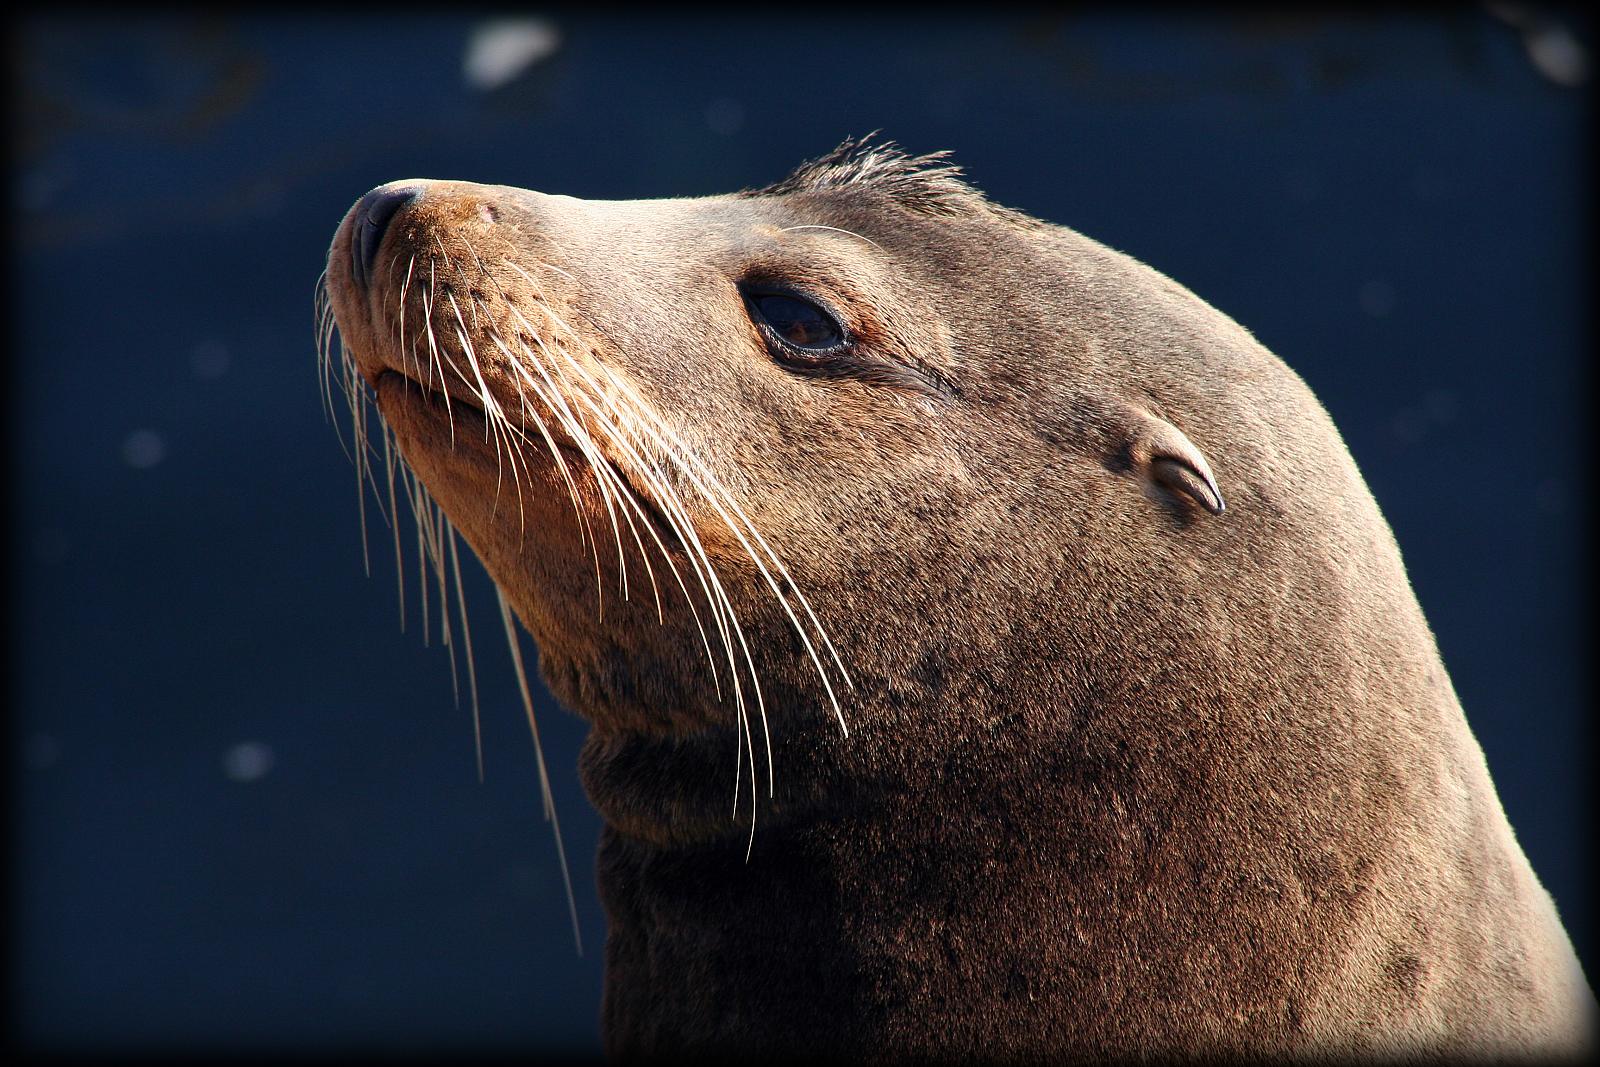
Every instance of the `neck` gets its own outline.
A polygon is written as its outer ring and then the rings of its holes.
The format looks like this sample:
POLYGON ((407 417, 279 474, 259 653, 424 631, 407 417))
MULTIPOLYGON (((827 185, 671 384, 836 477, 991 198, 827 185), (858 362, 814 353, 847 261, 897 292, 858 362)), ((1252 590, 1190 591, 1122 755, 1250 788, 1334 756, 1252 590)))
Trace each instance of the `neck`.
MULTIPOLYGON (((1106 961, 1127 959, 1126 943, 1142 941, 1131 902, 1155 858, 1144 826, 1132 835, 1122 787, 1079 755, 1034 760, 1009 781, 992 770, 1008 763, 973 741, 948 755, 934 776, 830 794, 827 803, 762 805, 752 846, 746 820, 731 820, 729 761, 717 761, 719 838, 687 842, 641 837, 610 822, 603 836, 599 862, 600 889, 609 919, 604 1029, 612 1056, 651 1056, 683 1051, 795 1055, 798 1050, 845 1057, 887 1054, 961 1059, 1074 1047, 1093 1050, 1120 1026, 1123 1037, 1158 1023, 1116 1018, 1123 990, 1106 961), (1054 1033, 1016 1024, 1019 1002, 1030 1019, 1053 1020, 1054 1033)), ((796 764, 778 757, 779 772, 796 764)))
MULTIPOLYGON (((1032 887, 1011 875, 1009 885, 984 884, 971 873, 1001 859, 975 833, 958 842, 886 805, 874 810, 833 811, 826 821, 772 820, 759 823, 747 858, 744 832, 711 844, 667 848, 606 828, 599 857, 600 888, 609 919, 604 1027, 611 1055, 655 1055, 677 1051, 794 1055, 798 1049, 853 1057, 885 1049, 915 1050, 920 1036, 907 1021, 936 1011, 943 1042, 959 1031, 949 1023, 981 1016, 981 1002, 947 1003, 956 972, 995 971, 992 923, 1021 919, 1004 908, 1034 895, 1032 887)), ((973 988, 1006 989, 992 979, 962 985, 964 998, 973 988)), ((1005 840, 991 831, 989 843, 1005 840)))
MULTIPOLYGON (((1069 1047, 1089 1056, 1188 1046, 1221 1055, 1242 1050, 1218 1041, 1246 1041, 1256 1050, 1292 1047, 1297 982, 1318 979, 1296 971, 1320 922, 1338 934, 1343 914, 1307 906, 1298 889, 1359 866, 1362 841, 1340 840, 1299 809, 1263 802, 1229 814, 1259 753, 1221 736, 1191 707, 1161 726, 1138 720, 1166 713, 1136 701, 1114 707, 1038 703, 1034 711, 940 713, 971 725, 930 759, 904 759, 869 728, 834 744, 821 732, 776 755, 778 799, 763 799, 748 860, 749 822, 731 813, 732 762, 727 745, 673 741, 680 763, 656 762, 714 785, 625 804, 603 794, 607 769, 637 784, 650 759, 666 760, 663 745, 596 740, 585 753, 585 782, 607 822, 599 859, 600 890, 609 918, 604 1026, 610 1054, 624 1056, 694 1051, 952 1059, 1048 1058, 1069 1047), (1301 854, 1338 857, 1326 873, 1301 868, 1301 854), (675 813, 696 831, 668 835, 675 813), (849 753, 875 753, 869 765, 845 762, 849 753), (1159 1010, 1163 1003, 1184 1003, 1182 1014, 1159 1010)), ((1314 899, 1341 900, 1318 883, 1314 899)))

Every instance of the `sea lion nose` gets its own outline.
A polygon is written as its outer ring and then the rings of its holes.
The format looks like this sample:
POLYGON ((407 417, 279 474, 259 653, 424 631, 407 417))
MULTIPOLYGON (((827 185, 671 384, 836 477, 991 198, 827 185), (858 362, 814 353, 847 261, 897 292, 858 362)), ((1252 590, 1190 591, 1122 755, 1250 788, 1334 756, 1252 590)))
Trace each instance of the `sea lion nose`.
POLYGON ((399 210, 418 196, 422 190, 420 185, 402 182, 384 185, 373 189, 363 196, 356 206, 351 240, 352 274, 357 284, 363 288, 367 287, 382 238, 392 220, 399 210))

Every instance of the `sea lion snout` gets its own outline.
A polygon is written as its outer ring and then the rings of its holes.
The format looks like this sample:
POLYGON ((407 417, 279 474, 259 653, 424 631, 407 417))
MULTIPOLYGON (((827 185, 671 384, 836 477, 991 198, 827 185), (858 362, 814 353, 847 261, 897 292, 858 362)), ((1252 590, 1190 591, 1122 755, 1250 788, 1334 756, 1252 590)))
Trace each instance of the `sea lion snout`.
POLYGON ((366 193, 357 203, 352 213, 352 231, 350 243, 352 278, 363 290, 367 287, 382 239, 390 224, 398 212, 417 198, 422 193, 422 185, 414 181, 400 181, 381 185, 366 193))
POLYGON ((407 322, 429 322, 436 313, 448 317, 464 306, 469 317, 484 310, 484 291, 450 289, 463 264, 479 266, 478 253, 486 233, 499 227, 498 189, 471 183, 410 177, 378 185, 360 197, 344 215, 330 252, 326 291, 353 366, 373 389, 385 372, 420 380, 429 392, 454 394, 476 407, 486 401, 473 399, 480 372, 496 378, 499 373, 486 365, 473 366, 480 358, 493 360, 492 347, 470 357, 454 348, 455 335, 447 330, 433 337, 436 347, 420 355, 414 343, 402 344, 407 322), (447 272, 438 309, 433 306, 439 270, 447 272))

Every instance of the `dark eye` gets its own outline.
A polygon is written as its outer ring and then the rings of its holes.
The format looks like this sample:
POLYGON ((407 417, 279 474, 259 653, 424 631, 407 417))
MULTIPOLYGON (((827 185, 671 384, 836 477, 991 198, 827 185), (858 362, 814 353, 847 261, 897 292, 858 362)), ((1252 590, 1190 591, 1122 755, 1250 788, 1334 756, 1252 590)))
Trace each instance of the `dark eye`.
POLYGON ((814 303, 790 294, 766 293, 750 293, 747 298, 753 315, 766 324, 779 340, 795 348, 817 352, 828 350, 840 345, 844 339, 843 329, 830 314, 814 303))

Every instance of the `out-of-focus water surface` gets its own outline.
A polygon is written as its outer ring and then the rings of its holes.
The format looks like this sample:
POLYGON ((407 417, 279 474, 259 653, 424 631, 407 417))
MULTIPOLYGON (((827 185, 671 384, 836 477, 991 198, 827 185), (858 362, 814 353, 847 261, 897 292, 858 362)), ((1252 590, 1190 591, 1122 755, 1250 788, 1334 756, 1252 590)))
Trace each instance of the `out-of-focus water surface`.
POLYGON ((879 128, 916 152, 948 147, 995 199, 1082 231, 1153 264, 1236 318, 1306 378, 1333 414, 1389 519, 1518 835, 1593 971, 1587 587, 1588 216, 1588 28, 1502 9, 1392 15, 769 17, 552 18, 508 26, 459 17, 30 17, 13 34, 11 374, 13 903, 10 969, 14 1031, 32 1049, 503 1049, 596 1052, 604 927, 591 866, 598 824, 575 783, 582 723, 537 694, 574 875, 585 953, 578 957, 489 582, 470 564, 488 780, 477 783, 470 711, 454 706, 446 653, 399 629, 391 558, 377 535, 372 579, 362 574, 353 471, 320 409, 313 354, 311 293, 336 223, 369 186, 408 175, 459 178, 604 199, 709 194, 767 182, 848 135, 879 128))

